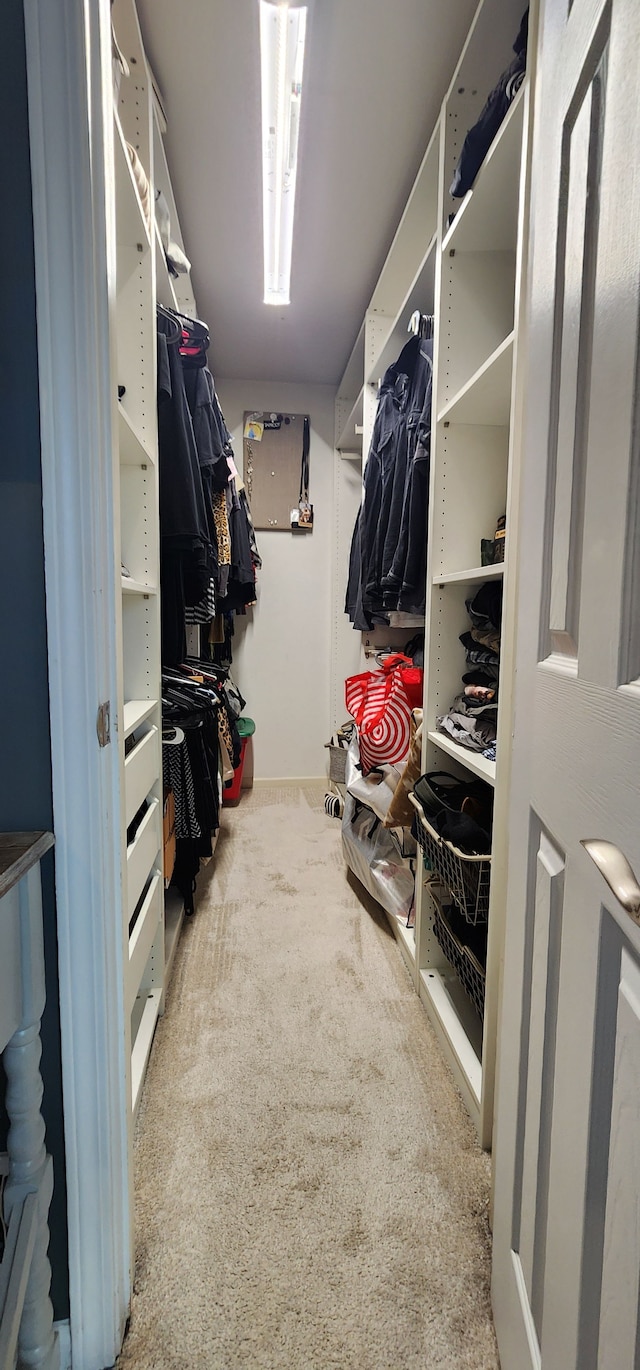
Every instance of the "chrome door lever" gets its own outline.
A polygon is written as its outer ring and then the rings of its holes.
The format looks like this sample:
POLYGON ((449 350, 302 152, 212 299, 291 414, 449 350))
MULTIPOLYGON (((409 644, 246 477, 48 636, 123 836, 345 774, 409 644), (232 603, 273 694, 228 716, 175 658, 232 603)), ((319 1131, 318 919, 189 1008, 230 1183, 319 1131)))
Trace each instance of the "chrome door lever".
POLYGON ((640 885, 628 860, 622 851, 613 843, 599 839, 583 839, 581 843, 601 873, 615 897, 636 923, 640 924, 640 885))

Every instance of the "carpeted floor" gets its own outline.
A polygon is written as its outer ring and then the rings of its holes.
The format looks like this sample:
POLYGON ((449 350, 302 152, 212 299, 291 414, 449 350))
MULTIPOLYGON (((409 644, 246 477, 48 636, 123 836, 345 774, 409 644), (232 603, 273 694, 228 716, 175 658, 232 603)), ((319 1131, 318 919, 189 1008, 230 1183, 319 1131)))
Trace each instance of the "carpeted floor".
POLYGON ((165 1014, 157 1031, 140 1113, 136 1151, 136 1280, 130 1328, 119 1364, 122 1370, 493 1370, 498 1366, 489 1303, 490 1245, 488 1227, 489 1170, 383 916, 349 886, 342 861, 339 823, 322 811, 323 790, 256 789, 225 815, 216 857, 201 881, 200 906, 182 935, 165 1014))

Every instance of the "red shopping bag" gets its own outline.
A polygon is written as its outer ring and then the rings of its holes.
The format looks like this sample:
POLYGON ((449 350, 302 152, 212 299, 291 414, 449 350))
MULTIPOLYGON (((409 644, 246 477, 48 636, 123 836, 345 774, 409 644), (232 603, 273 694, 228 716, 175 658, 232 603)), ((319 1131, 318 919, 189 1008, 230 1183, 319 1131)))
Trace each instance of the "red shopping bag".
POLYGON ((380 671, 366 672, 347 679, 345 683, 345 699, 347 709, 355 721, 358 729, 361 765, 364 775, 382 764, 395 765, 405 760, 410 744, 410 715, 413 707, 419 707, 422 702, 422 670, 413 666, 410 659, 400 654, 392 654, 384 660, 380 671))

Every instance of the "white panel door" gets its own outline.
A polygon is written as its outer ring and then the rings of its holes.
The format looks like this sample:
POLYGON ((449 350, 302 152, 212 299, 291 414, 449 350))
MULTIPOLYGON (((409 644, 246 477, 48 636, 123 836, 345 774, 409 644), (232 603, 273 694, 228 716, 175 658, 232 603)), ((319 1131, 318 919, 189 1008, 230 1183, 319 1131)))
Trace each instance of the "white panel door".
POLYGON ((639 484, 640 114, 640 0, 541 0, 532 185, 533 249, 529 285, 527 408, 519 553, 520 580, 507 929, 495 1140, 494 1309, 503 1370, 637 1370, 640 1365, 640 932, 638 925, 640 858, 640 590, 639 484), (612 845, 585 848, 586 838, 612 845))

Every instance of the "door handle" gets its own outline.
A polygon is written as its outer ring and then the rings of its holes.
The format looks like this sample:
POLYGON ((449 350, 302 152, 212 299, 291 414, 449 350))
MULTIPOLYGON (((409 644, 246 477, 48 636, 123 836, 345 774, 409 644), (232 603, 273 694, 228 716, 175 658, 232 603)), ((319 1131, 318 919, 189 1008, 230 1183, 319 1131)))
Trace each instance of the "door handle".
POLYGON ((640 924, 640 887, 632 867, 623 852, 614 844, 608 841, 599 839, 583 839, 581 843, 604 878, 615 897, 636 923, 640 924))

